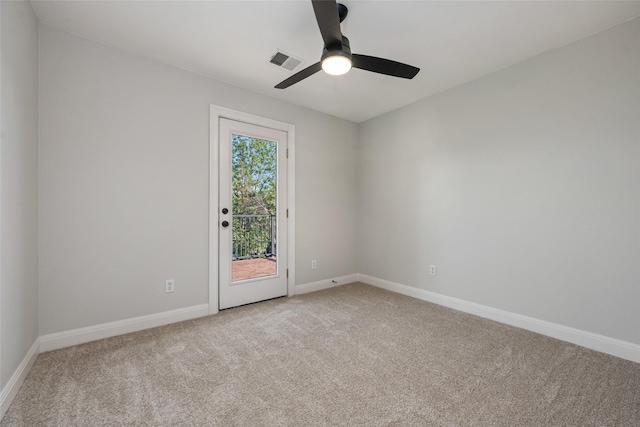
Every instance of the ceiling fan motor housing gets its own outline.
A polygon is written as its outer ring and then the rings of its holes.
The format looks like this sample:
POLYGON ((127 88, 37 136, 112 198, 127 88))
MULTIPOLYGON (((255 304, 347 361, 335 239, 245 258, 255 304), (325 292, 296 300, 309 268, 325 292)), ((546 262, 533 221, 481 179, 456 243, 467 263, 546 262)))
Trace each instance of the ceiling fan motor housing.
POLYGON ((348 38, 342 35, 342 43, 340 48, 334 49, 333 47, 329 50, 326 46, 323 50, 323 53, 321 59, 321 61, 329 57, 336 56, 343 56, 347 58, 351 61, 352 60, 352 56, 351 52, 350 45, 348 38))

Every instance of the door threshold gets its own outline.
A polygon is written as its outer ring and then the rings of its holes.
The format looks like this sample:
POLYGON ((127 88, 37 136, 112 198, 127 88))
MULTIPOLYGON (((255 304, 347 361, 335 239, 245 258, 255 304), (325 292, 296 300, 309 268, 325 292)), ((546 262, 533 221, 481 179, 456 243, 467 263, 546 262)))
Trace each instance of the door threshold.
POLYGON ((264 300, 254 302, 226 308, 222 309, 219 309, 219 312, 227 311, 232 309, 254 305, 262 303, 279 299, 286 298, 287 296, 288 295, 283 295, 281 296, 272 298, 264 300))

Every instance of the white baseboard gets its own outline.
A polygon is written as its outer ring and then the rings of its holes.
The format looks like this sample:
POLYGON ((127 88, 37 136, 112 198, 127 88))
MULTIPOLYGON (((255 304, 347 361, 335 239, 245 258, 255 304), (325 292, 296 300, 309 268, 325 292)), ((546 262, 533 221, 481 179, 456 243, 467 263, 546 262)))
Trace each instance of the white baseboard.
POLYGON ((28 352, 6 385, 2 390, 0 394, 0 420, 3 418, 6 412, 13 401, 23 383, 36 360, 39 353, 40 343, 40 338, 37 338, 28 352))
POLYGON ((209 304, 203 304, 195 306, 149 315, 82 328, 46 335, 40 337, 40 352, 44 352, 97 340, 165 325, 168 324, 192 319, 209 315, 209 304))
POLYGON ((298 285, 296 285, 295 290, 295 294, 303 294, 322 290, 358 281, 359 274, 352 274, 330 279, 314 282, 298 285))
POLYGON ((581 330, 525 316, 455 298, 362 274, 358 274, 358 281, 381 288, 426 301, 524 329, 615 356, 635 362, 640 363, 640 345, 581 330))
MULTIPOLYGON (((558 339, 625 359, 640 363, 640 345, 561 325, 505 311, 436 293, 385 280, 362 274, 353 274, 331 279, 304 284, 296 286, 296 294, 304 294, 358 281, 387 290, 430 302, 558 339)), ((25 380, 39 353, 110 337, 209 315, 209 304, 195 306, 119 321, 42 336, 36 340, 13 375, 0 393, 0 419, 3 417, 25 380)))

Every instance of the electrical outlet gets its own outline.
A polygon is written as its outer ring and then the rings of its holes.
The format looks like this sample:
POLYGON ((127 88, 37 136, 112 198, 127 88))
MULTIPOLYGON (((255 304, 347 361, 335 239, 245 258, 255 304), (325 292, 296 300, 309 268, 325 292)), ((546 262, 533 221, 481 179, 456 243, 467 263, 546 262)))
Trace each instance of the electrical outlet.
POLYGON ((431 275, 435 276, 436 274, 436 266, 434 265, 430 265, 430 269, 429 271, 430 275, 431 275))
POLYGON ((171 280, 166 280, 165 291, 167 293, 174 292, 175 284, 175 280, 173 279, 169 279, 171 280))
POLYGON ((317 268, 317 264, 316 260, 312 260, 311 263, 311 267, 312 269, 316 269, 317 268))

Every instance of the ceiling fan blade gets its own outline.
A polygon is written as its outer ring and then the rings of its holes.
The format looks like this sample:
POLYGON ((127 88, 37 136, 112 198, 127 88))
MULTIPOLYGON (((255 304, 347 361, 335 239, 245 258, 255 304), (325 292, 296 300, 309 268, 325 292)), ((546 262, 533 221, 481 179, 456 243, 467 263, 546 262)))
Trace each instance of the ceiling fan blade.
POLYGON ((338 49, 342 47, 342 35, 340 27, 340 22, 338 13, 336 0, 312 0, 312 3, 316 17, 317 22, 326 48, 330 51, 332 47, 338 49))
POLYGON ((322 69, 321 61, 302 70, 290 77, 276 85, 275 88, 280 89, 284 89, 316 73, 322 69))
POLYGON ((352 63, 353 67, 373 72, 401 78, 412 79, 421 69, 406 64, 386 59, 364 55, 354 54, 352 56, 352 63))

